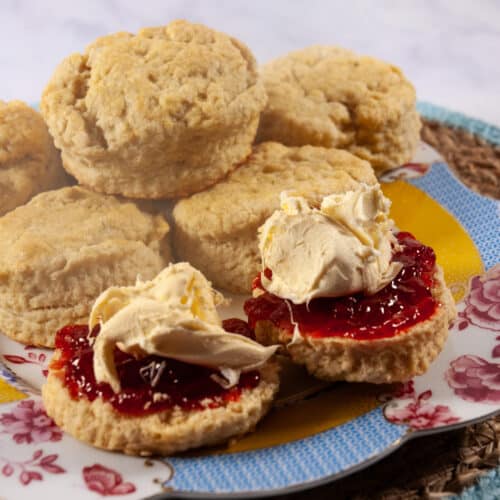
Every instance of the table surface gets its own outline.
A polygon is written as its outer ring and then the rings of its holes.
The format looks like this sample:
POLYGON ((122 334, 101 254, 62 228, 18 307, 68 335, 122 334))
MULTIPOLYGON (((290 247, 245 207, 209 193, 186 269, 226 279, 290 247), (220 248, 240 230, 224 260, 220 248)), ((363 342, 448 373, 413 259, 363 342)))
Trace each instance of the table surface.
POLYGON ((401 67, 416 87, 419 99, 430 101, 490 122, 500 125, 500 66, 497 61, 500 50, 500 2, 496 0, 407 0, 403 2, 384 0, 375 2, 364 0, 217 0, 89 0, 77 2, 62 0, 1 0, 0 5, 0 99, 7 100, 17 98, 30 102, 37 102, 44 87, 57 64, 71 52, 80 51, 97 36, 123 30, 134 32, 141 27, 165 24, 174 19, 181 18, 203 23, 236 36, 250 46, 259 62, 265 62, 289 51, 313 44, 336 44, 387 60, 401 67))

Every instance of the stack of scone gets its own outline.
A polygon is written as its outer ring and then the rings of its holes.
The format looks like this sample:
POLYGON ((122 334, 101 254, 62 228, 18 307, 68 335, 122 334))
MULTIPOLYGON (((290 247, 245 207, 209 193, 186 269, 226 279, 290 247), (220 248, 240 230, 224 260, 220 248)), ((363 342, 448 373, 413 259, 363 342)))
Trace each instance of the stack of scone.
POLYGON ((0 188, 4 193, 0 206, 0 274, 0 330, 19 342, 57 348, 43 393, 47 411, 64 430, 96 446, 135 454, 168 453, 224 441, 252 429, 269 408, 280 384, 274 356, 278 343, 282 352, 320 378, 378 382, 407 380, 426 369, 443 345, 454 306, 431 253, 409 236, 398 236, 388 216, 388 203, 379 190, 376 174, 410 160, 418 143, 420 126, 413 87, 396 67, 337 47, 311 47, 271 62, 259 72, 251 51, 238 40, 200 25, 178 20, 166 26, 100 37, 81 54, 72 54, 59 65, 42 95, 41 116, 20 103, 0 104, 0 188), (326 300, 340 311, 343 302, 377 301, 387 286, 398 287, 399 271, 405 266, 419 295, 417 320, 385 331, 372 342, 338 326, 319 336, 314 311, 326 300), (239 319, 224 324, 216 309, 223 299, 211 286, 253 296, 245 306, 251 328, 239 319), (417 250, 428 254, 427 267, 407 264, 417 250), (63 187, 61 164, 80 186, 63 187), (161 214, 163 204, 147 200, 171 200, 172 214, 161 214), (168 216, 173 226, 171 247, 168 216))
MULTIPOLYGON (((250 51, 237 40, 200 25, 179 21, 165 27, 145 29, 135 35, 120 33, 98 39, 87 48, 84 54, 72 54, 59 65, 42 96, 41 111, 56 145, 60 149, 63 167, 83 186, 43 194, 6 216, 0 225, 0 290, 5 299, 0 306, 0 329, 15 340, 53 348, 56 331, 65 324, 82 322, 88 317, 93 301, 102 291, 113 285, 132 285, 138 276, 151 280, 171 259, 168 237, 169 226, 162 216, 151 213, 152 207, 109 195, 147 199, 175 198, 199 191, 217 182, 249 155, 266 97, 264 88, 257 76, 256 63, 250 51)), ((0 130, 0 137, 6 137, 3 147, 6 166, 5 190, 15 190, 21 206, 35 193, 29 181, 41 192, 57 186, 49 183, 61 161, 41 117, 28 107, 13 103, 0 112, 5 114, 5 127, 0 130), (17 120, 13 133, 7 130, 17 120), (33 124, 26 125, 30 113, 33 124)))

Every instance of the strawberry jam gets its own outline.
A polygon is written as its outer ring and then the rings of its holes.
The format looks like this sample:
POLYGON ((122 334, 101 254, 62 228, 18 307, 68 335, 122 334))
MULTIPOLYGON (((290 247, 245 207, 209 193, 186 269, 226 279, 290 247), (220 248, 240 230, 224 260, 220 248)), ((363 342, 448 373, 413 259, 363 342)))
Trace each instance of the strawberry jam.
POLYGON ((107 401, 120 413, 135 416, 150 414, 178 406, 184 410, 197 410, 222 406, 231 401, 237 401, 243 389, 251 389, 258 385, 260 378, 258 370, 241 374, 239 384, 229 389, 225 389, 216 381, 224 378, 216 370, 153 355, 138 359, 115 348, 114 358, 122 390, 116 394, 107 383, 97 383, 94 374, 92 340, 98 335, 99 326, 89 333, 86 325, 71 325, 63 328, 56 333, 56 346, 61 357, 51 362, 50 369, 55 370, 63 370, 64 383, 73 399, 84 397, 91 401, 99 397, 107 401))
POLYGON ((236 318, 230 318, 222 321, 222 325, 224 329, 228 332, 239 334, 243 336, 247 337, 255 341, 255 336, 254 332, 250 327, 246 321, 236 318))
MULTIPOLYGON (((324 337, 342 337, 363 340, 391 337, 432 316, 438 306, 438 302, 432 297, 436 259, 433 250, 417 241, 410 233, 401 232, 396 236, 402 248, 393 255, 393 261, 402 263, 403 267, 396 277, 383 289, 370 296, 361 293, 343 297, 314 299, 308 304, 296 304, 266 292, 261 284, 260 275, 254 280, 254 288, 263 289, 264 294, 246 301, 244 308, 249 320, 249 325, 253 330, 257 322, 267 320, 279 328, 293 334, 294 326, 291 320, 291 314, 302 335, 319 338, 324 337)), ((267 277, 272 280, 272 274, 268 273, 267 277)))

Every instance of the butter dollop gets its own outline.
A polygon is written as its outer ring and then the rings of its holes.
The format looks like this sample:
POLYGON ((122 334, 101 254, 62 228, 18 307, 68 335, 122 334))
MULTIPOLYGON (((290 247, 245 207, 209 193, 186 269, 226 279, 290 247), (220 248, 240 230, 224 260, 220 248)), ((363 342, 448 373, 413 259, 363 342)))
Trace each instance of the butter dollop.
POLYGON ((262 286, 269 292, 298 304, 307 303, 316 297, 337 297, 361 292, 372 294, 384 287, 394 278, 401 268, 400 264, 392 262, 393 249, 398 247, 393 231, 394 223, 389 217, 390 202, 382 193, 379 185, 371 186, 361 183, 357 189, 324 197, 319 208, 311 207, 305 198, 286 191, 281 193, 281 209, 274 212, 259 229, 259 245, 263 268, 273 271, 270 279, 261 273, 262 286))
POLYGON ((185 362, 218 369, 222 376, 216 380, 227 388, 238 383, 240 373, 254 369, 262 365, 274 354, 277 346, 265 347, 244 336, 227 332, 223 328, 216 306, 224 301, 223 296, 214 290, 204 276, 189 264, 184 262, 169 265, 153 280, 144 282, 138 281, 135 286, 109 288, 98 297, 92 309, 89 321, 90 330, 100 323, 101 328, 94 344, 94 372, 97 382, 107 382, 115 392, 119 392, 120 386, 113 354, 115 346, 124 352, 140 357, 152 354, 185 362))

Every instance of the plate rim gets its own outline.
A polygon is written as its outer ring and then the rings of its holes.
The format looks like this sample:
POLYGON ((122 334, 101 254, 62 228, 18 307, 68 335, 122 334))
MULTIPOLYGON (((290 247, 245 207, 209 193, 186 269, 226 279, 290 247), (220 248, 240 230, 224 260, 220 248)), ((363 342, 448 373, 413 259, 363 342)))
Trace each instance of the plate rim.
MULTIPOLYGON (((199 499, 213 499, 271 498, 275 496, 296 493, 309 489, 313 489, 342 479, 372 466, 391 455, 413 440, 418 438, 436 434, 444 434, 458 430, 467 426, 477 424, 494 417, 500 414, 500 408, 486 415, 460 422, 430 429, 412 429, 408 427, 406 433, 392 443, 379 453, 361 462, 339 472, 313 480, 307 481, 284 487, 264 490, 249 490, 238 492, 229 492, 191 491, 175 490, 163 492, 146 497, 142 500, 163 500, 176 498, 199 499)), ((384 409, 385 404, 380 407, 384 409)))

